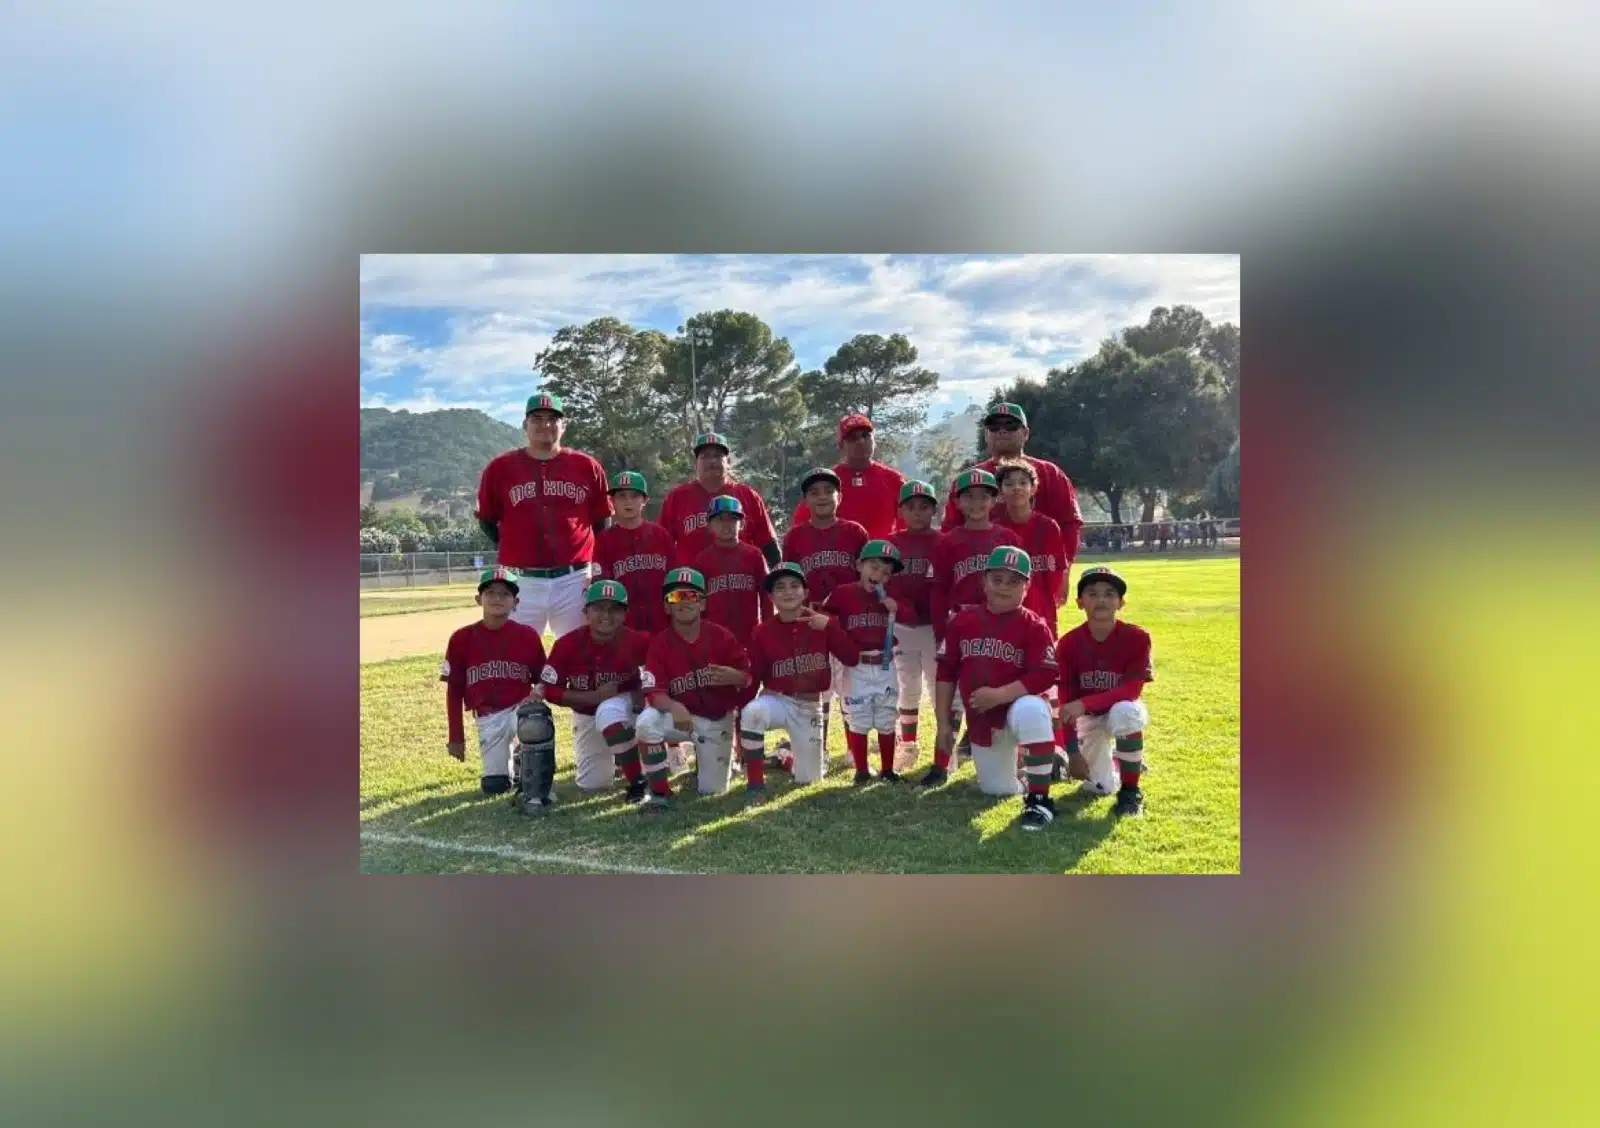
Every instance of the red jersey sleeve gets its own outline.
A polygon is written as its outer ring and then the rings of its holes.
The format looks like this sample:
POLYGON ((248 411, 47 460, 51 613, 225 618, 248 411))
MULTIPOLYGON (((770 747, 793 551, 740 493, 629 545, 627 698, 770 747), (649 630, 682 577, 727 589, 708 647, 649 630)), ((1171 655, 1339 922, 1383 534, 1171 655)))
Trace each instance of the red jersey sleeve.
POLYGON ((931 552, 930 564, 931 572, 928 583, 930 620, 936 640, 943 639, 949 609, 951 568, 949 563, 950 553, 949 541, 946 536, 942 536, 931 552))
POLYGON ((568 670, 574 656, 575 644, 567 641, 574 636, 570 634, 556 641, 538 676, 541 684, 544 698, 551 704, 565 705, 566 685, 568 670))
POLYGON ((1026 640, 1024 645, 1025 667, 1020 680, 1029 694, 1042 695, 1060 679, 1054 643, 1049 627, 1035 615, 1029 613, 1027 617, 1026 640))
POLYGON ((1053 477, 1056 481, 1055 504, 1047 515, 1053 518, 1060 527, 1063 539, 1065 557, 1069 562, 1075 558, 1078 549, 1083 521, 1074 485, 1064 471, 1052 464, 1053 477))
POLYGON ((748 684, 742 688, 737 690, 734 708, 741 708, 753 700, 758 690, 759 680, 753 671, 750 656, 745 646, 732 636, 728 636, 720 648, 719 663, 751 674, 748 684))
POLYGON ((762 497, 752 488, 747 488, 746 511, 745 519, 749 535, 748 540, 758 548, 776 542, 777 538, 770 514, 762 497))
POLYGON ((604 471, 599 462, 591 457, 589 461, 591 472, 591 483, 589 497, 589 518, 591 525, 596 525, 614 515, 614 509, 609 492, 609 484, 606 479, 604 471))
POLYGON ((440 680, 446 683, 447 689, 446 699, 448 739, 450 743, 464 743, 463 716, 466 664, 462 657, 458 634, 453 634, 448 643, 444 660, 441 665, 440 680))
POLYGON ((1108 690, 1084 696, 1083 700, 1086 711, 1099 714, 1109 709, 1114 703, 1138 699, 1145 683, 1154 679, 1151 641, 1147 633, 1140 631, 1126 658, 1121 664, 1119 684, 1108 690))
POLYGON ((861 650, 858 645, 843 628, 839 620, 830 616, 825 632, 827 648, 832 655, 845 666, 854 666, 859 663, 861 650))
POLYGON ((1046 551, 1054 555, 1058 563, 1058 567, 1048 574, 1047 580, 1053 609, 1059 601, 1064 590, 1072 555, 1068 552, 1063 531, 1058 523, 1046 527, 1046 551))
POLYGON ((671 654, 669 634, 671 627, 656 635, 650 642, 641 671, 641 684, 647 698, 654 696, 668 696, 667 689, 671 681, 671 654))
POLYGON ((480 479, 476 517, 487 522, 498 522, 502 516, 501 503, 494 472, 499 460, 495 458, 486 465, 480 479))
POLYGON ((955 627, 940 638, 936 651, 936 681, 941 682, 957 683, 960 666, 960 627, 955 627))

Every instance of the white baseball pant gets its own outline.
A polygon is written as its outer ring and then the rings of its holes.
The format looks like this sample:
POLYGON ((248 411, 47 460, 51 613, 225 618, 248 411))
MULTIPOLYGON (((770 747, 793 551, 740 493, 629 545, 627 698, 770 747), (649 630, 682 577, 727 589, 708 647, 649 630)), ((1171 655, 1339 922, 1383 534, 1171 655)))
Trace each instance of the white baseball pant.
POLYGON ((1105 715, 1084 716, 1077 719, 1076 725, 1079 748, 1087 763, 1089 775, 1085 787, 1102 794, 1114 794, 1121 786, 1116 759, 1143 763, 1143 752, 1119 752, 1113 755, 1115 739, 1143 732, 1149 722, 1148 708, 1138 699, 1114 703, 1105 715))
POLYGON ((511 615, 512 620, 559 638, 584 624, 584 595, 589 582, 589 570, 585 568, 551 580, 524 576, 518 580, 518 601, 511 615))
POLYGON ((720 794, 727 792, 731 779, 731 759, 733 739, 733 713, 712 720, 693 715, 694 727, 691 733, 674 728, 673 716, 648 705, 639 715, 635 727, 640 746, 679 741, 692 740, 695 745, 698 793, 705 795, 720 794))
POLYGON ((839 689, 844 703, 847 727, 853 733, 865 734, 874 730, 885 735, 897 733, 898 720, 897 693, 894 671, 874 664, 863 664, 843 669, 844 679, 839 689))
MULTIPOLYGON (((823 750, 823 719, 821 702, 802 701, 786 695, 762 692, 739 712, 741 731, 762 736, 775 728, 788 732, 793 758, 792 773, 795 783, 808 784, 821 779, 825 770, 823 750)), ((762 740, 745 741, 746 759, 761 756, 762 740)))
POLYGON ((1053 721, 1049 704, 1042 696, 1025 695, 1012 702, 1007 711, 1006 726, 993 732, 991 745, 985 746, 973 742, 972 755, 980 790, 987 795, 1008 796, 1023 794, 1024 788, 1018 777, 1017 755, 1019 745, 1054 742, 1053 721))
POLYGON ((512 747, 516 737, 518 705, 508 709, 475 717, 484 776, 499 775, 510 777, 512 773, 512 747))
POLYGON ((631 700, 628 694, 619 694, 600 703, 593 717, 574 712, 572 716, 576 784, 583 791, 609 790, 614 780, 617 749, 606 744, 602 735, 605 729, 614 724, 637 726, 631 700))
MULTIPOLYGON (((925 691, 930 708, 936 699, 936 658, 937 646, 931 624, 913 626, 897 623, 895 628, 896 658, 894 666, 898 691, 897 709, 902 713, 919 714, 925 691)), ((895 765, 897 771, 909 770, 919 759, 916 745, 898 741, 895 765)), ((959 695, 954 700, 953 714, 958 720, 963 713, 959 695)))

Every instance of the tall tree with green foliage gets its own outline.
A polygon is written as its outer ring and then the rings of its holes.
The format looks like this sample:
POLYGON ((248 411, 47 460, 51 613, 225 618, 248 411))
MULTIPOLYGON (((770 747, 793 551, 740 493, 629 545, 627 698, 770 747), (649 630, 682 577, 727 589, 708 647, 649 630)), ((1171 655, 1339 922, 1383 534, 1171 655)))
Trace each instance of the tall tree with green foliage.
POLYGON ((813 414, 837 422, 838 418, 853 411, 866 415, 884 436, 905 435, 920 429, 925 418, 927 397, 938 385, 938 373, 916 364, 918 352, 905 335, 897 333, 887 337, 877 334, 860 334, 839 347, 819 372, 808 373, 803 383, 806 402, 813 414))
POLYGON ((652 386, 665 403, 666 413, 681 428, 684 446, 692 437, 696 417, 702 429, 724 432, 730 424, 734 409, 739 402, 781 396, 797 377, 793 351, 787 339, 773 336, 770 326, 754 314, 730 310, 698 313, 686 321, 681 338, 661 338, 661 366, 652 386), (695 344, 692 349, 688 334, 695 329, 710 330, 710 343, 695 344))

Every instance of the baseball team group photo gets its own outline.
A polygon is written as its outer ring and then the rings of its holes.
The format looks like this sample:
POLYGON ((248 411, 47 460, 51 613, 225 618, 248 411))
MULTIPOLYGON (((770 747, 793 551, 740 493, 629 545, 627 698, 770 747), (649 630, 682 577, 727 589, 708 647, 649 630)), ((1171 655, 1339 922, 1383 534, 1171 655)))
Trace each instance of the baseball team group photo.
POLYGON ((361 871, 372 873, 1236 873, 1239 869, 1239 282, 1237 256, 367 256, 361 260, 361 871))

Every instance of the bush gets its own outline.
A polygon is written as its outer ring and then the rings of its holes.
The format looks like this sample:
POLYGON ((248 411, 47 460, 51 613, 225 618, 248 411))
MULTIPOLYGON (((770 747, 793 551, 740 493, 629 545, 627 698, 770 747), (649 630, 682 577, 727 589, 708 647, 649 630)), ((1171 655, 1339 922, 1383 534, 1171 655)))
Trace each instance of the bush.
POLYGON ((360 553, 365 554, 393 554, 401 551, 401 540, 393 534, 377 527, 368 527, 360 529, 360 553))

